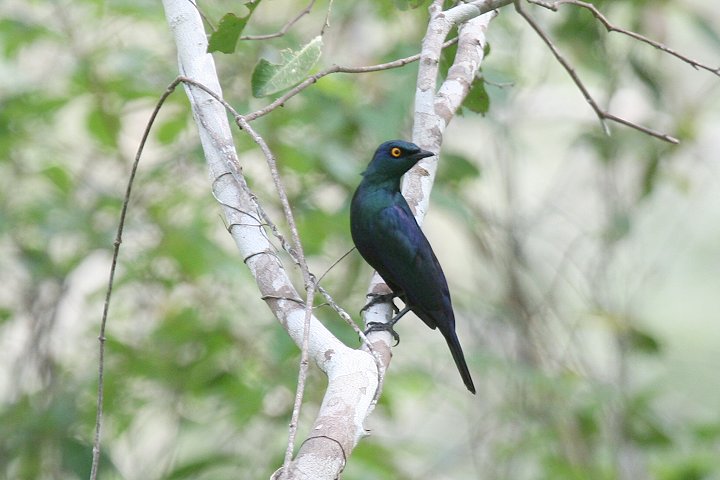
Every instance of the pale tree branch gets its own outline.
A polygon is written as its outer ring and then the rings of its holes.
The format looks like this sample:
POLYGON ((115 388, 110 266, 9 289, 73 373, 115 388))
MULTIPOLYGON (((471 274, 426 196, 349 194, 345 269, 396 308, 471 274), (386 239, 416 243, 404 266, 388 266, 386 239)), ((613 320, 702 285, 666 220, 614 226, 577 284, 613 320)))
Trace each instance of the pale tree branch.
MULTIPOLYGON (((363 350, 354 350, 344 345, 324 327, 302 302, 264 232, 263 223, 254 215, 245 212, 257 212, 257 204, 242 175, 223 104, 198 85, 186 83, 185 88, 190 102, 213 183, 214 194, 219 200, 237 247, 256 281, 262 297, 296 344, 302 347, 306 331, 310 332, 307 338, 307 355, 328 375, 328 387, 310 436, 301 446, 296 457, 284 471, 292 478, 308 478, 301 472, 312 472, 312 479, 336 478, 344 466, 346 456, 364 434, 363 421, 372 410, 379 386, 378 368, 372 355, 363 350)), ((173 32, 178 50, 179 69, 182 75, 204 86, 221 98, 221 91, 212 56, 206 53, 206 38, 199 13, 185 0, 164 0, 164 5, 168 22, 173 32)))
MULTIPOLYGON (((373 349, 363 332, 348 313, 338 305, 328 291, 320 285, 325 275, 355 249, 354 247, 344 254, 329 267, 325 273, 315 280, 315 275, 308 270, 308 274, 312 279, 318 292, 325 298, 328 305, 357 333, 365 347, 374 355, 379 373, 385 368, 378 360, 378 354, 373 349)), ((279 240, 282 247, 297 266, 301 267, 301 262, 296 254, 296 250, 288 241, 258 202, 255 196, 248 188, 247 192, 251 198, 258 215, 254 216, 251 212, 245 211, 238 212, 252 217, 256 224, 268 227, 275 238, 279 240)), ((190 78, 180 75, 168 88, 169 92, 180 83, 192 85, 202 90, 222 105, 226 110, 232 114, 239 128, 243 129, 243 125, 249 127, 245 118, 237 112, 235 108, 214 92, 204 85, 190 78)), ((234 164, 229 164, 231 171, 227 173, 234 176, 239 185, 243 185, 247 188, 245 181, 234 164)), ((283 299, 303 304, 302 300, 294 298, 266 295, 261 299, 283 299)), ((222 206, 232 209, 237 209, 235 205, 225 204, 218 196, 214 197, 222 206)), ((229 224, 227 230, 231 233, 232 228, 239 224, 229 224)), ((373 404, 379 397, 381 389, 378 389, 373 404)), ((215 179, 214 183, 220 180, 220 177, 215 179)), ((242 260, 247 263, 248 258, 242 260)), ((253 130, 253 134, 257 135, 253 130)), ((264 142, 260 136, 260 140, 264 142)))
MULTIPOLYGON (((316 290, 325 298, 328 305, 357 333, 365 348, 373 354, 380 373, 384 370, 385 366, 379 361, 379 354, 375 352, 363 332, 348 313, 338 305, 328 291, 320 285, 325 275, 356 248, 353 248, 344 254, 329 267, 325 273, 315 280, 315 276, 308 269, 308 274, 314 280, 316 290)), ((258 202, 254 194, 247 188, 247 192, 253 201, 259 216, 255 216, 250 212, 244 211, 238 212, 247 215, 251 215, 257 224, 268 227, 275 238, 279 240, 282 247, 298 267, 301 263, 295 250, 258 202)), ((182 83, 192 85, 202 90, 222 105, 226 110, 232 114, 239 128, 248 125, 244 117, 237 112, 235 108, 214 92, 204 85, 184 76, 179 76, 167 90, 174 89, 178 83, 182 83)), ((232 175, 240 185, 245 185, 245 181, 234 164, 229 164, 231 171, 227 173, 232 175)), ((283 299, 303 304, 302 300, 294 298, 267 295, 260 298, 264 300, 271 299, 283 299)), ((214 197, 222 206, 232 209, 238 209, 233 205, 225 204, 220 198, 214 197)), ((377 389, 373 403, 376 403, 382 390, 377 389)), ((228 229, 229 233, 232 228, 239 224, 229 224, 228 229)), ((218 181, 221 177, 216 178, 214 182, 218 181)), ((379 373, 379 383, 382 379, 379 373)), ((248 258, 242 260, 246 263, 248 258)))

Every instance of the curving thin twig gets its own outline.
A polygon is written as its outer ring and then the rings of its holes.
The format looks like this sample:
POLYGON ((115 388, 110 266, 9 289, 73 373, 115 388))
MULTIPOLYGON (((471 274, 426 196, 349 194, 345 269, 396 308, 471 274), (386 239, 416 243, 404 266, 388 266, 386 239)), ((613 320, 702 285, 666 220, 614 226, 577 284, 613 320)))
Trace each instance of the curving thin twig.
POLYGON ((316 0, 311 0, 309 4, 294 17, 287 22, 280 30, 276 32, 271 34, 251 35, 241 36, 239 40, 253 41, 260 40, 265 40, 279 37, 284 36, 291 27, 300 20, 303 16, 308 15, 311 11, 314 4, 316 0))
POLYGON ((145 128, 132 165, 122 206, 115 239, 113 245, 113 252, 111 264, 98 337, 99 344, 98 377, 96 416, 92 453, 92 461, 90 479, 97 480, 100 458, 100 442, 103 417, 104 383, 105 334, 115 276, 122 239, 131 193, 141 156, 153 125, 161 108, 166 100, 175 90, 180 83, 181 79, 175 79, 166 89, 156 104, 145 128))

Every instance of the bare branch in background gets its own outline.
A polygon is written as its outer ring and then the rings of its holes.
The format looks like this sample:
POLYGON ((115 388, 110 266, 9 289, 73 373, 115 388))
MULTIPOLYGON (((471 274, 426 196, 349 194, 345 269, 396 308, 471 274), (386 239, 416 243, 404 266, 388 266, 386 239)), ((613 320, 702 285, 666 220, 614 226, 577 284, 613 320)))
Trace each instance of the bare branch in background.
POLYGON ((553 2, 547 2, 540 0, 528 0, 528 2, 548 9, 554 11, 558 11, 561 5, 572 5, 589 10, 596 19, 601 22, 608 32, 616 32, 625 35, 642 42, 675 57, 697 69, 702 69, 710 72, 716 75, 720 76, 720 67, 711 67, 678 52, 661 43, 637 33, 617 26, 610 22, 593 4, 578 0, 561 0, 553 2))
POLYGON ((304 16, 310 13, 314 4, 316 0, 311 0, 309 4, 294 17, 287 22, 279 31, 271 34, 257 35, 251 35, 241 36, 238 40, 245 40, 249 41, 264 40, 280 37, 285 35, 290 28, 296 23, 304 16))
POLYGON ((582 94, 586 101, 591 107, 596 114, 600 121, 606 134, 610 134, 609 129, 605 120, 609 120, 629 127, 654 137, 673 144, 678 144, 680 140, 667 134, 657 131, 623 118, 617 116, 599 107, 587 88, 579 77, 575 70, 560 52, 548 35, 522 7, 521 0, 514 0, 515 9, 536 32, 551 51, 556 60, 560 63, 570 76, 582 94))

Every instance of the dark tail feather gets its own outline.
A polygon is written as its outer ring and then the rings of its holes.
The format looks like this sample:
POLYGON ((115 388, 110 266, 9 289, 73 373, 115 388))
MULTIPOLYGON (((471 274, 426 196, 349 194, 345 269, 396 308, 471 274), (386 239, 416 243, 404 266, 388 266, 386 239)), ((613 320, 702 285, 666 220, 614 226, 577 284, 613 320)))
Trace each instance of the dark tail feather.
POLYGON ((474 394, 476 393, 475 387, 470 373, 465 360, 464 355, 457 336, 454 331, 442 332, 442 333, 445 338, 459 372, 465 385, 470 392, 474 394))

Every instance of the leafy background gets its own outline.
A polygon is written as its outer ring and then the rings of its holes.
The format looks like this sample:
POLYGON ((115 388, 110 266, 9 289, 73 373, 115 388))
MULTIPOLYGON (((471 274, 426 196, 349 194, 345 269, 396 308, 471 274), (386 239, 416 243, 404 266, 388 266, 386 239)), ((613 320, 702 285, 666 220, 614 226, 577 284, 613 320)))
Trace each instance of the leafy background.
MULTIPOLYGON (((597 99, 616 113, 680 137, 677 148, 615 125, 607 138, 579 93, 526 24, 509 7, 490 25, 490 53, 482 68, 486 85, 447 130, 439 173, 425 227, 450 280, 461 337, 479 390, 475 398, 463 390, 442 339, 409 317, 404 322, 382 400, 367 424, 373 433, 354 451, 345 473, 346 479, 544 479, 720 479, 720 377, 716 374, 720 355, 720 195, 720 83, 717 78, 621 36, 604 32, 588 13, 566 6, 557 13, 530 9, 577 68, 597 99)), ((88 478, 95 409, 98 328, 114 233, 131 160, 153 103, 176 74, 175 49, 159 4, 127 0, 58 2, 5 0, 0 7, 0 340, 0 476, 12 479, 88 478)), ((126 229, 108 330, 102 478, 267 478, 281 462, 300 354, 264 306, 225 229, 211 191, 185 97, 177 91, 163 111, 141 165, 126 229)), ((347 201, 374 147, 384 139, 409 136, 416 64, 401 69, 361 75, 331 74, 255 124, 277 154, 313 271, 320 274, 350 248, 347 201)), ((425 3, 376 1, 334 3, 318 66, 375 64, 417 53, 426 20, 425 3)), ((594 2, 610 18, 709 64, 718 60, 717 4, 687 0, 679 2, 594 2)), ((320 34, 327 4, 321 1, 284 36, 266 41, 240 41, 234 55, 215 54, 226 98, 243 113, 268 103, 252 96, 251 72, 261 57, 277 63, 282 49, 297 49, 320 34)), ((360 310, 370 270, 354 252, 329 272, 323 283, 349 312, 360 310)), ((277 221, 281 216, 263 160, 247 136, 237 133, 237 146, 252 188, 277 221)), ((274 33, 305 4, 281 0, 257 4, 245 34, 274 33)), ((301 437, 322 396, 324 377, 311 371, 301 437)), ((353 346, 358 340, 327 307, 316 313, 339 336, 353 346)), ((240 18, 248 7, 211 3, 201 8, 213 26, 232 8, 240 18)))

